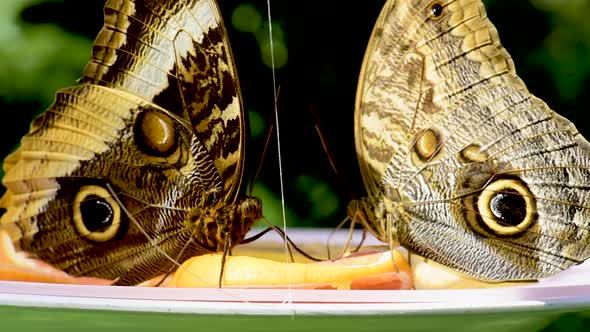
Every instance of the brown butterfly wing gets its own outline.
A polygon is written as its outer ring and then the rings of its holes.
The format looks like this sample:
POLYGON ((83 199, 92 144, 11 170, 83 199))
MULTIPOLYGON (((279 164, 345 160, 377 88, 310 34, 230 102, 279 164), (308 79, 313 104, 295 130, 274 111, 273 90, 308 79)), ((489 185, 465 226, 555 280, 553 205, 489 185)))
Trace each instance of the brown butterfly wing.
POLYGON ((387 2, 374 29, 365 57, 358 87, 355 123, 357 154, 369 196, 363 203, 368 228, 385 241, 397 240, 415 252, 477 278, 496 281, 534 279, 553 274, 587 259, 590 255, 588 223, 590 200, 587 183, 589 177, 590 156, 588 144, 571 123, 550 110, 545 103, 531 95, 516 73, 510 56, 500 43, 497 31, 487 17, 483 3, 478 0, 450 1, 423 1, 399 0, 387 2))
POLYGON ((388 1, 384 6, 372 33, 365 55, 357 89, 355 120, 355 136, 357 140, 357 154, 362 157, 360 164, 367 188, 370 193, 380 194, 379 184, 385 172, 385 166, 393 160, 402 163, 405 156, 399 145, 411 145, 412 134, 430 121, 432 115, 442 111, 448 105, 459 99, 475 87, 492 83, 507 83, 525 87, 516 75, 511 57, 501 45, 496 30, 487 17, 481 1, 388 1), (440 4, 444 9, 440 17, 433 19, 428 12, 434 4, 440 4))
MULTIPOLYGON (((21 147, 6 159, 3 183, 8 189, 1 202, 7 210, 1 220, 1 230, 9 234, 17 248, 74 276, 92 276, 114 280, 119 284, 135 284, 170 270, 173 264, 193 255, 218 250, 223 244, 218 222, 234 223, 233 243, 240 242, 254 220, 240 220, 241 205, 235 203, 243 170, 244 138, 244 120, 238 83, 227 39, 216 4, 210 1, 139 1, 108 1, 105 8, 105 25, 95 42, 93 57, 86 69, 80 86, 60 90, 53 105, 32 123, 30 132, 22 140, 21 147)), ((257 216, 260 211, 255 208, 252 214, 257 216)))
POLYGON ((234 202, 240 189, 243 167, 245 143, 245 120, 238 78, 227 34, 218 6, 214 0, 152 1, 113 0, 106 3, 105 10, 105 24, 93 45, 93 57, 85 70, 82 82, 103 85, 123 90, 147 100, 188 121, 199 139, 209 152, 223 180, 224 201, 234 202))

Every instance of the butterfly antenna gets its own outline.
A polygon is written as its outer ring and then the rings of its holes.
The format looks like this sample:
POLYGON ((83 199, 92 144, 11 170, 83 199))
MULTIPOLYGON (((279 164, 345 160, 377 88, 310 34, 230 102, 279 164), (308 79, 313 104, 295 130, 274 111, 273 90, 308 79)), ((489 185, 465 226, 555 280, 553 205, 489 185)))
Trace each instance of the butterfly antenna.
POLYGON ((291 257, 291 260, 293 263, 294 259, 291 248, 306 258, 313 261, 322 261, 322 259, 317 258, 307 253, 302 249, 297 246, 292 239, 291 239, 285 234, 283 230, 276 226, 271 224, 268 220, 264 219, 269 225, 269 227, 258 233, 248 238, 241 241, 240 244, 244 244, 252 242, 258 239, 270 231, 274 231, 278 233, 281 237, 286 239, 288 246, 289 253, 291 257))
POLYGON ((265 139, 262 153, 261 157, 259 161, 257 170, 251 182, 250 183, 250 187, 248 191, 250 197, 251 196, 253 195, 254 188, 257 180, 262 168, 266 155, 270 141, 274 127, 275 126, 271 124, 268 129, 266 135, 265 139))
MULTIPOLYGON (((250 184, 249 195, 252 196, 257 179, 261 171, 268 149, 274 128, 274 125, 276 116, 275 112, 271 112, 270 121, 269 120, 270 125, 267 130, 266 133, 261 157, 258 164, 258 168, 253 179, 250 184)), ((280 85, 277 90, 276 97, 274 103, 274 109, 278 111, 278 100, 280 93, 280 85)))
MULTIPOLYGON (((267 233, 272 230, 276 231, 280 234, 278 235, 283 235, 283 239, 284 237, 284 233, 280 232, 277 230, 278 228, 271 224, 268 220, 264 219, 266 223, 270 225, 271 226, 262 231, 248 238, 241 241, 240 244, 245 244, 250 243, 258 239, 267 233)), ((298 251, 299 247, 298 249, 292 242, 289 238, 286 248, 291 262, 294 262, 294 258, 291 246, 289 244, 293 245, 298 251)), ((304 257, 307 254, 303 253, 304 257)))
POLYGON ((317 134, 320 140, 321 144, 333 170, 338 180, 339 185, 342 186, 344 191, 347 192, 351 200, 355 200, 356 196, 345 176, 344 171, 340 171, 335 162, 335 159, 328 146, 324 136, 322 132, 319 117, 313 105, 308 106, 308 110, 314 122, 314 127, 317 134))
POLYGON ((262 231, 252 236, 241 241, 240 244, 245 244, 253 242, 257 240, 266 234, 270 231, 274 230, 273 229, 272 227, 268 227, 262 231))

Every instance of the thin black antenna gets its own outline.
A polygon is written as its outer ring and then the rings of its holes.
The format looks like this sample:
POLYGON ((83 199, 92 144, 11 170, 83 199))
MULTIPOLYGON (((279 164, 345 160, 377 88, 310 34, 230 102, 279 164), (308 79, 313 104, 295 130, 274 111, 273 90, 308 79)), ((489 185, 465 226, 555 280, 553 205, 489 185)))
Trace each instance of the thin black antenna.
POLYGON ((336 176, 338 181, 338 185, 346 192, 351 200, 355 200, 356 196, 354 192, 351 188, 350 183, 346 179, 345 173, 336 166, 335 159, 332 153, 327 144, 324 136, 321 130, 321 127, 319 117, 313 105, 308 106, 308 110, 314 122, 314 127, 317 133, 323 148, 329 161, 332 168, 336 176))

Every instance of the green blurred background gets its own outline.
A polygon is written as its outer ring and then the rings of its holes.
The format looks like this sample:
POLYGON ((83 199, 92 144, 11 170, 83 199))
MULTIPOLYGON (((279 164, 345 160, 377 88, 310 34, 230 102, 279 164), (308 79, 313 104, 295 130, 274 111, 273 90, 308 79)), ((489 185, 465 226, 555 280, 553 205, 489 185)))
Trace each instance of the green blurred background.
MULTIPOLYGON (((354 100, 358 75, 368 39, 384 0, 370 0, 351 2, 328 0, 271 1, 273 36, 277 83, 280 87, 279 110, 284 190, 288 225, 304 227, 335 227, 345 216, 346 206, 351 197, 364 194, 354 150, 353 123, 354 100), (314 123, 319 123, 341 175, 337 177, 332 170, 314 128, 314 123)), ((89 58, 92 40, 102 26, 102 10, 105 0, 0 0, 0 109, 4 120, 0 122, 1 147, 0 154, 2 158, 11 151, 26 132, 32 117, 45 109, 53 100, 55 90, 75 84, 89 58)), ((590 137, 590 129, 583 121, 590 96, 590 33, 590 0, 487 0, 486 4, 489 15, 499 31, 501 40, 513 57, 518 72, 533 93, 547 102, 549 106, 573 121, 586 137, 590 137)), ((220 0, 219 4, 229 30, 242 88, 245 106, 250 116, 252 137, 248 147, 249 182, 260 158, 265 131, 269 124, 274 104, 266 0, 220 0)), ((256 183, 255 194, 263 199, 265 217, 272 222, 282 226, 280 200, 277 143, 273 140, 270 145, 261 176, 256 183)), ((564 317, 552 327, 551 331, 574 331, 588 324, 588 318, 564 317)))

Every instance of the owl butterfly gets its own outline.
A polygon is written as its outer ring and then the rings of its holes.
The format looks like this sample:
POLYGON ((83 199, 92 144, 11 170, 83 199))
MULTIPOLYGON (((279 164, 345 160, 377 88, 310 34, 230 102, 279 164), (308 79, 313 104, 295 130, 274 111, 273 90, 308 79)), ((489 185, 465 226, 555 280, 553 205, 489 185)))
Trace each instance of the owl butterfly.
POLYGON ((116 285, 133 285, 171 270, 174 264, 194 255, 225 250, 241 241, 255 220, 261 218, 261 204, 259 199, 241 196, 245 151, 245 119, 237 75, 226 31, 217 4, 211 0, 108 0, 105 6, 105 24, 94 42, 92 59, 87 64, 79 85, 59 91, 53 104, 31 124, 30 132, 22 138, 21 146, 4 161, 6 174, 2 182, 8 189, 1 202, 6 211, 0 221, 0 231, 9 235, 16 248, 73 276, 86 276, 114 280, 116 285))
POLYGON ((551 275, 585 261, 590 255, 590 153, 588 141, 579 134, 573 124, 553 111, 541 100, 531 94, 516 73, 512 59, 500 43, 497 30, 487 17, 483 3, 478 0, 388 0, 382 10, 368 44, 358 84, 355 117, 356 150, 368 197, 350 203, 348 213, 383 241, 400 243, 420 255, 477 279, 491 281, 533 280, 551 275))

